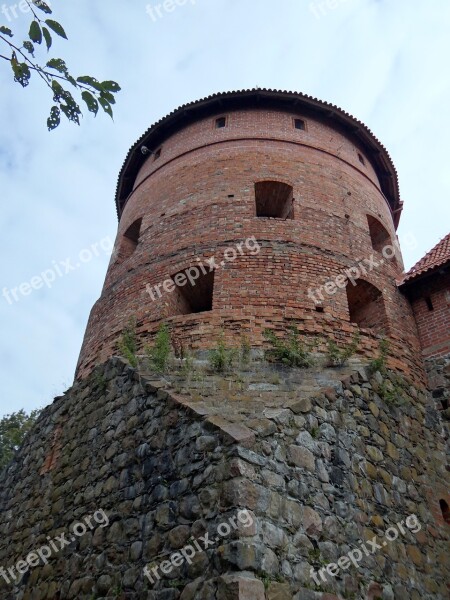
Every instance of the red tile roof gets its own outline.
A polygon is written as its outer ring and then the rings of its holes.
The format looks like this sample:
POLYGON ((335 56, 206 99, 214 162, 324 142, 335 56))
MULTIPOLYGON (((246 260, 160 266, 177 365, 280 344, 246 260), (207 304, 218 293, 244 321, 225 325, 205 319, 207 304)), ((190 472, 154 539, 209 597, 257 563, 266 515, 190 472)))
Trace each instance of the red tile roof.
POLYGON ((450 261, 450 232, 431 250, 410 269, 405 275, 402 283, 408 282, 427 272, 443 266, 450 261))

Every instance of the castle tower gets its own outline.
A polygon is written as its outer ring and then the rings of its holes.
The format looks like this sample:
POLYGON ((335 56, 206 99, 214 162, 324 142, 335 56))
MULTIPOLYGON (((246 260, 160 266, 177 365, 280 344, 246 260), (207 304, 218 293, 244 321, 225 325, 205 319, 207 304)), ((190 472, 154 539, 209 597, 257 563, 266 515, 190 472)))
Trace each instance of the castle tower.
POLYGON ((130 151, 120 174, 116 200, 119 219, 117 240, 100 299, 92 309, 73 386, 44 410, 10 464, 0 474, 0 600, 112 599, 135 600, 443 600, 448 598, 450 504, 446 447, 449 438, 441 416, 448 416, 448 356, 433 363, 435 401, 427 390, 415 315, 433 307, 432 318, 417 319, 425 357, 447 350, 448 330, 428 338, 426 324, 439 325, 446 314, 448 247, 445 241, 405 279, 396 233, 402 206, 394 167, 385 149, 363 124, 336 107, 300 94, 263 90, 219 94, 182 107, 152 127, 130 151), (291 324, 321 352, 331 339, 343 346, 359 334, 358 357, 342 367, 319 361, 310 370, 261 360, 258 351, 223 376, 200 360, 172 361, 173 372, 162 378, 141 361, 135 367, 116 354, 118 341, 132 318, 143 347, 163 322, 170 323, 173 341, 200 352, 215 346, 223 331, 229 346, 240 345, 244 335, 256 351, 267 345, 266 328, 282 338, 291 324), (378 353, 382 339, 390 341, 388 362, 378 353))
POLYGON ((404 268, 396 234, 402 208, 395 169, 385 149, 367 127, 337 107, 301 94, 266 90, 222 93, 180 108, 151 127, 130 150, 120 174, 116 198, 119 226, 114 252, 100 299, 92 310, 76 373, 83 378, 95 365, 114 354, 118 337, 131 317, 136 320, 140 339, 145 340, 163 319, 169 322, 176 336, 194 350, 211 347, 222 328, 233 345, 245 334, 255 348, 262 345, 264 328, 283 329, 289 322, 310 338, 333 337, 345 343, 359 330, 362 335, 361 350, 367 357, 376 352, 380 335, 391 340, 392 365, 413 380, 422 381, 417 332, 411 308, 396 286, 404 268))

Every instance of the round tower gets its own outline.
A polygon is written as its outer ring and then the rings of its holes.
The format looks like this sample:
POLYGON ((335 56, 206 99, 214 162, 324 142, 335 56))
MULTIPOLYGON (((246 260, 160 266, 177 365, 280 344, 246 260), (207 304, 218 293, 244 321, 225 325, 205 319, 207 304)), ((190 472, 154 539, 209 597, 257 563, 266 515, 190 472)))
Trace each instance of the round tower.
POLYGON ((280 332, 294 324, 305 337, 316 339, 319 351, 327 338, 347 344, 358 331, 361 336, 359 354, 375 357, 381 336, 390 340, 391 365, 415 381, 422 379, 416 327, 409 304, 396 286, 404 269, 396 234, 402 207, 396 172, 388 153, 367 127, 338 107, 298 93, 258 89, 220 94, 183 106, 151 127, 131 148, 119 176, 116 198, 119 225, 116 243, 100 299, 92 309, 77 369, 77 377, 83 377, 97 364, 117 352, 117 340, 131 318, 135 319, 142 344, 155 332, 162 320, 170 323, 174 335, 184 347, 199 350, 213 347, 222 329, 230 345, 238 345, 244 335, 255 349, 264 345, 264 329, 280 332))

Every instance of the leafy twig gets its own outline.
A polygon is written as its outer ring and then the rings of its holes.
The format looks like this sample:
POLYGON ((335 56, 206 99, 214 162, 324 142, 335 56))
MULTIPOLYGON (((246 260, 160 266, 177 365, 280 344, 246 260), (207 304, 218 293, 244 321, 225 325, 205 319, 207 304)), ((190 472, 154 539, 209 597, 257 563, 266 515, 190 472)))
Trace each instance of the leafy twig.
POLYGON ((14 80, 24 88, 28 86, 32 72, 36 72, 52 92, 54 104, 51 109, 47 124, 49 130, 53 130, 60 124, 61 112, 66 116, 68 120, 79 125, 82 112, 78 103, 70 92, 62 86, 59 81, 69 83, 79 91, 88 111, 97 115, 100 106, 112 119, 113 115, 112 105, 115 104, 115 93, 119 92, 121 88, 115 81, 109 80, 101 82, 89 75, 74 78, 70 73, 64 60, 57 58, 51 58, 44 67, 31 60, 30 55, 34 58, 35 44, 41 45, 44 40, 49 52, 53 42, 52 32, 67 40, 66 32, 60 23, 50 18, 42 19, 33 8, 37 8, 47 15, 52 14, 52 9, 43 0, 26 0, 33 16, 28 35, 29 39, 23 42, 22 47, 15 44, 9 39, 14 37, 14 33, 7 26, 0 26, 0 40, 11 49, 11 57, 0 54, 0 57, 10 63, 14 76, 14 80))

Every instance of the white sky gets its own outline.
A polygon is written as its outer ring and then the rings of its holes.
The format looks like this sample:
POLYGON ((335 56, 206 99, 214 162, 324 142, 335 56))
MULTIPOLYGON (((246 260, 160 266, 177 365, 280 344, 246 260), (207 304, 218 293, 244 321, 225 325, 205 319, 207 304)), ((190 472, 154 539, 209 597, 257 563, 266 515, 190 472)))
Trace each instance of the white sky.
MULTIPOLYGON (((101 80, 114 79, 121 84, 114 125, 107 116, 86 116, 80 128, 64 123, 54 133, 47 133, 45 123, 52 100, 35 76, 26 90, 13 82, 8 63, 0 60, 0 164, 1 224, 0 287, 11 289, 52 267, 70 258, 75 265, 81 251, 108 237, 114 240, 117 224, 114 202, 117 175, 129 148, 150 125, 180 105, 219 91, 261 87, 300 91, 337 104, 367 124, 390 152, 399 173, 401 195, 405 205, 398 235, 412 234, 418 242, 415 248, 404 247, 403 252, 407 269, 450 230, 450 181, 446 145, 450 137, 448 113, 449 100, 450 4, 447 0, 205 0, 191 0, 158 18, 155 8, 161 0, 152 0, 154 19, 147 13, 145 0, 78 0, 65 3, 53 0, 54 18, 64 25, 70 40, 57 42, 52 55, 64 58, 75 75, 90 74, 101 80)), ((70 386, 90 308, 100 294, 109 255, 100 249, 100 255, 56 280, 51 288, 40 289, 12 304, 0 296, 1 342, 1 393, 0 414, 43 406, 70 386)), ((0 13, 0 23, 19 30, 29 27, 29 16, 21 13, 10 22, 0 13)), ((10 8, 15 2, 8 0, 3 4, 10 8)))

